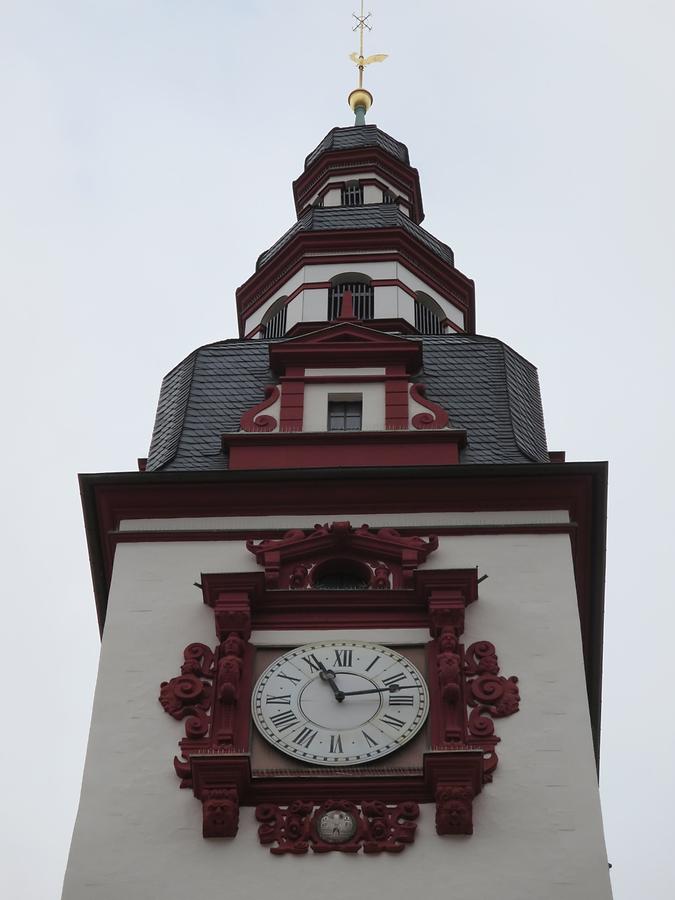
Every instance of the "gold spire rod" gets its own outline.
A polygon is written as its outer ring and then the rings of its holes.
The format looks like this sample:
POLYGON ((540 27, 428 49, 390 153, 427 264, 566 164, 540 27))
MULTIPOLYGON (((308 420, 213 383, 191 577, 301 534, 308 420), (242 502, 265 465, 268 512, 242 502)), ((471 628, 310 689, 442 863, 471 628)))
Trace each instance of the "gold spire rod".
POLYGON ((365 67, 372 63, 384 61, 389 54, 374 54, 368 57, 364 57, 364 33, 367 28, 370 32, 373 28, 368 22, 372 15, 371 11, 364 15, 364 0, 361 0, 361 8, 360 15, 352 14, 357 23, 352 30, 360 32, 359 39, 359 53, 350 53, 350 58, 358 68, 358 88, 351 92, 349 96, 349 103, 356 115, 356 125, 365 124, 365 114, 372 104, 373 98, 369 91, 363 88, 363 78, 365 67))

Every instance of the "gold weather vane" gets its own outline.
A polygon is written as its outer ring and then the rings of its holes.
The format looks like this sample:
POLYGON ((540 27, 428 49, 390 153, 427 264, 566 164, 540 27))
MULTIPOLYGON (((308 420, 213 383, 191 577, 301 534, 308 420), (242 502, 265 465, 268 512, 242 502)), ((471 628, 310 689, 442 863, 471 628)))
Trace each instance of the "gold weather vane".
POLYGON ((361 0, 361 15, 353 14, 356 24, 352 30, 360 32, 360 42, 359 53, 353 52, 349 57, 358 68, 359 74, 358 88, 351 92, 348 99, 350 105, 356 116, 356 125, 365 125, 365 115, 374 100, 371 93, 363 88, 363 75, 366 66, 376 62, 383 62, 389 54, 374 54, 367 57, 364 56, 364 33, 367 28, 370 32, 373 28, 368 22, 373 13, 364 14, 364 2, 361 0))

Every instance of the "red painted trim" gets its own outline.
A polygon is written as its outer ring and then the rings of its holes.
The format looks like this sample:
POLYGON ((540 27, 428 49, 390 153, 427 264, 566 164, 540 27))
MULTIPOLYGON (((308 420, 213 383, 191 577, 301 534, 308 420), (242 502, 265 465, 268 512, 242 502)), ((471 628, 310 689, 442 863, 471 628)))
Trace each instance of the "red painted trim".
POLYGON ((466 444, 466 432, 446 430, 418 432, 392 430, 380 432, 280 432, 253 434, 240 433, 223 435, 222 444, 229 452, 229 467, 233 470, 350 467, 421 466, 454 465, 459 463, 459 449, 466 444))
MULTIPOLYGON (((283 306, 286 306, 301 293, 306 290, 329 290, 333 282, 305 282, 299 286, 286 297, 283 306)), ((416 291, 411 288, 399 279, 371 279, 370 283, 373 288, 395 286, 415 300, 416 291)), ((263 326, 263 322, 244 335, 246 339, 250 339, 260 332, 263 326)), ((459 332, 464 332, 462 328, 446 318, 442 322, 442 326, 448 326, 459 332)), ((455 306, 453 298, 443 296, 442 299, 455 306)), ((416 328, 410 323, 413 332, 418 333, 416 328)), ((369 324, 373 321, 381 320, 367 320, 369 324)), ((249 321, 250 313, 245 320, 249 321)), ((406 320, 392 320, 396 321, 408 321, 406 320)))
POLYGON ((269 347, 270 367, 277 373, 283 373, 292 365, 303 369, 317 367, 385 367, 394 363, 404 368, 408 372, 418 372, 422 364, 422 346, 421 342, 382 333, 359 323, 337 321, 318 331, 289 340, 273 343, 269 347))
MULTIPOLYGON (((241 541, 253 538, 277 538, 283 530, 262 529, 250 530, 186 530, 174 531, 168 530, 114 531, 110 533, 109 538, 113 546, 120 544, 135 543, 241 541)), ((562 524, 555 524, 450 526, 405 528, 397 525, 397 530, 404 534, 452 536, 526 534, 570 534, 577 529, 576 523, 562 524)))
POLYGON ((419 383, 415 383, 410 386, 410 397, 430 412, 426 413, 418 413, 412 417, 411 423, 414 428, 422 430, 435 429, 443 429, 449 424, 449 417, 446 411, 438 404, 430 400, 426 396, 426 388, 424 384, 419 383))
POLYGON ((292 382, 285 384, 281 396, 280 415, 280 429, 283 431, 300 431, 303 426, 304 402, 304 384, 296 382, 292 382))
POLYGON ((276 254, 236 291, 240 333, 244 332, 244 320, 305 264, 322 264, 321 251, 329 251, 328 262, 367 261, 363 251, 382 252, 378 260, 398 260, 441 296, 446 298, 464 314, 468 333, 475 331, 474 310, 474 284, 453 266, 439 258, 436 254, 402 228, 387 229, 337 230, 313 232, 300 232, 288 241, 282 253, 276 254))
POLYGON ((260 803, 288 803, 299 797, 308 797, 320 801, 337 798, 357 802, 365 797, 390 802, 414 800, 433 803, 438 783, 466 783, 471 785, 474 797, 482 790, 483 755, 481 750, 468 750, 462 752, 444 751, 425 753, 422 769, 368 768, 337 769, 319 772, 315 769, 251 771, 249 756, 236 754, 209 754, 191 757, 191 773, 194 796, 201 798, 204 792, 225 784, 236 785, 241 805, 256 805, 260 803))
MULTIPOLYGON (((408 320, 397 318, 399 319, 377 319, 367 320, 367 327, 372 330, 389 333, 412 334, 418 335, 421 333, 408 320)), ((316 332, 326 327, 326 321, 303 321, 295 324, 288 330, 285 336, 287 338, 295 337, 316 332)))
MULTIPOLYGON (((120 520, 207 516, 221 516, 224 509, 231 516, 305 515, 310 522, 320 517, 397 513, 566 509, 574 525, 504 526, 498 529, 467 528, 465 533, 563 533, 569 528, 576 577, 579 614, 591 715, 597 753, 599 744, 602 655, 602 632, 607 474, 607 463, 467 465, 438 468, 409 468, 396 471, 376 468, 302 472, 159 472, 82 475, 80 481, 100 624, 103 629, 116 542, 127 540, 118 531, 120 520)), ((182 540, 179 534, 171 533, 166 540, 182 540)), ((146 540, 145 532, 128 540, 146 540)))
POLYGON ((265 399, 247 411, 241 416, 240 423, 240 427, 247 432, 267 432, 271 431, 277 427, 277 420, 269 415, 259 416, 260 413, 274 405, 280 396, 280 392, 277 386, 272 385, 265 387, 265 399))
POLYGON ((372 171, 379 174, 408 195, 411 216, 418 224, 423 221, 424 215, 418 170, 394 158, 378 147, 370 147, 348 151, 328 151, 317 158, 293 183, 293 189, 296 211, 298 215, 325 179, 337 175, 344 175, 349 180, 358 179, 358 171, 372 171))
MULTIPOLYGON (((435 278, 429 274, 428 264, 422 263, 418 266, 413 258, 390 250, 385 249, 378 253, 365 254, 357 251, 353 253, 345 252, 322 255, 317 253, 300 257, 292 271, 284 270, 280 278, 273 282, 263 297, 259 296, 242 314, 247 318, 257 309, 271 298, 289 278, 306 265, 334 265, 337 261, 342 267, 368 262, 399 262, 442 297, 460 311, 466 320, 465 304, 459 295, 448 289, 448 279, 446 275, 443 279, 435 278)), ((473 282, 470 283, 473 297, 473 282)), ((452 269, 462 277, 458 270, 452 269)), ((252 278, 256 278, 257 272, 252 278)))
POLYGON ((287 376, 281 376, 279 381, 283 384, 290 381, 300 381, 304 384, 346 383, 380 383, 387 380, 385 374, 371 375, 339 375, 306 376, 293 376, 292 378, 287 376))

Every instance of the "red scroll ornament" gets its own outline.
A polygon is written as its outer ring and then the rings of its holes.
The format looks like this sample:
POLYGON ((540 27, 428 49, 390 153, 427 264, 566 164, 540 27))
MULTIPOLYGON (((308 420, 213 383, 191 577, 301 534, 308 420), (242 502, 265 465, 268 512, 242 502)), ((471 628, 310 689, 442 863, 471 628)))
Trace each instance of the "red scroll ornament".
POLYGON ((356 854, 360 850, 367 854, 403 852, 406 845, 414 842, 419 805, 412 801, 391 805, 378 801, 362 801, 359 806, 346 800, 327 800, 317 807, 314 802, 296 801, 284 807, 269 803, 258 805, 255 816, 260 823, 258 833, 261 844, 270 846, 270 852, 275 855, 292 854, 306 854, 310 848, 315 854, 336 851, 356 854))
POLYGON ((269 415, 260 415, 258 414, 274 405, 281 395, 278 387, 274 385, 270 385, 265 388, 265 399, 247 411, 241 416, 240 425, 243 432, 269 432, 274 431, 278 424, 277 420, 273 417, 269 415))
POLYGON ((434 430, 446 428, 449 422, 449 417, 446 411, 438 404, 430 400, 426 396, 426 385, 419 383, 413 383, 410 388, 410 395, 412 399, 425 408, 430 411, 426 413, 418 413, 412 417, 412 424, 415 429, 426 430, 434 430))

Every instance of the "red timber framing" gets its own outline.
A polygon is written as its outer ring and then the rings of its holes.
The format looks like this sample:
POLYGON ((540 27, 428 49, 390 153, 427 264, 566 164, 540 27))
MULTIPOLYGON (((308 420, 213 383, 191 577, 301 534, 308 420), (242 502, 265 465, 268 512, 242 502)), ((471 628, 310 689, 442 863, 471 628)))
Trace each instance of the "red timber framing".
MULTIPOLYGON (((146 472, 79 476, 100 626, 103 630, 116 547, 119 542, 148 542, 186 540, 227 540, 273 536, 275 530, 242 531, 237 519, 242 516, 306 515, 309 523, 349 515, 352 520, 391 514, 511 510, 567 510, 570 525, 502 525, 485 529, 447 526, 433 529, 433 534, 492 533, 568 533, 573 553, 588 695, 595 746, 598 753, 601 692, 607 469, 606 463, 535 463, 528 465, 466 465, 447 467, 360 468, 240 472, 146 472), (233 530, 135 531, 129 528, 130 520, 223 516, 232 516, 233 530), (119 531, 122 520, 126 521, 125 531, 119 531)), ((415 535, 430 534, 429 530, 415 528, 415 535)))
POLYGON ((338 271, 344 271, 364 262, 398 261, 440 296, 445 298, 463 313, 466 333, 475 334, 475 283, 402 228, 370 229, 359 230, 301 231, 288 240, 281 251, 275 254, 250 277, 236 292, 240 337, 245 335, 245 320, 276 293, 285 283, 305 265, 340 265, 338 271))
POLYGON ((380 176, 409 198, 408 203, 412 220, 418 224, 423 221, 424 215, 418 170, 393 157, 378 147, 368 147, 355 150, 327 151, 318 156, 293 183, 293 190, 296 212, 299 217, 307 207, 311 198, 328 178, 335 177, 351 180, 358 179, 360 173, 373 173, 380 176))

